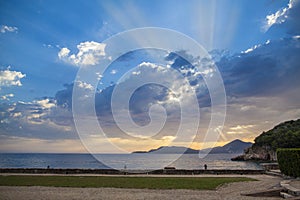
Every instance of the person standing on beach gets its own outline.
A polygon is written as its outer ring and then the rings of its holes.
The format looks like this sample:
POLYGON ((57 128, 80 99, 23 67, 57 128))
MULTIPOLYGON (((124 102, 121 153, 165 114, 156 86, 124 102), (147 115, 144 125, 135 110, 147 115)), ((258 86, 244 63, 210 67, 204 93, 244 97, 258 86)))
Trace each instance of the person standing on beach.
POLYGON ((204 164, 204 169, 207 170, 207 166, 208 165, 204 164))

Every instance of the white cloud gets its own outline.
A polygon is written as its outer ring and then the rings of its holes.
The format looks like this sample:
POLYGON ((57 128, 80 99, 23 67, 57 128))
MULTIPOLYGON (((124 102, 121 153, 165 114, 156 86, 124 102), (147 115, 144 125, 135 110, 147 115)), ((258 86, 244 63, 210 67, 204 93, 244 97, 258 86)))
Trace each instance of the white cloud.
POLYGON ((103 76, 100 72, 96 72, 97 80, 100 81, 103 77, 103 76))
POLYGON ((258 45, 254 45, 254 46, 244 51, 242 51, 242 53, 246 53, 244 54, 251 52, 261 46, 259 43, 258 45))
POLYGON ((22 113, 20 112, 15 112, 17 113, 12 113, 12 117, 15 118, 22 117, 22 113))
POLYGON ((39 100, 34 103, 36 103, 44 109, 49 109, 56 106, 55 102, 50 100, 51 99, 42 99, 44 100, 39 100))
POLYGON ((21 113, 20 112, 21 115, 18 114, 18 116, 23 116, 27 119, 27 123, 34 124, 42 124, 50 120, 48 120, 48 119, 51 113, 51 109, 56 107, 56 102, 53 100, 46 98, 48 99, 36 100, 32 102, 26 104, 31 106, 27 107, 23 107, 26 109, 22 110, 23 114, 21 113))
POLYGON ((287 6, 287 7, 281 9, 277 11, 278 12, 266 16, 265 21, 265 23, 263 27, 263 30, 266 31, 272 26, 275 24, 280 24, 285 22, 287 18, 287 13, 293 6, 295 1, 291 0, 290 1, 287 6))
POLYGON ((268 40, 263 44, 259 44, 255 45, 252 47, 246 50, 241 52, 242 53, 246 54, 251 52, 254 51, 254 50, 259 48, 263 46, 261 45, 267 45, 271 43, 271 42, 272 41, 268 40))
POLYGON ((17 32, 18 30, 18 28, 17 27, 13 27, 5 25, 2 25, 0 29, 1 34, 2 33, 11 32, 17 32))
POLYGON ((142 72, 138 71, 134 71, 133 70, 132 75, 138 75, 142 72))
POLYGON ((115 75, 118 71, 114 69, 113 70, 112 69, 110 73, 114 75, 114 73, 115 75))
POLYGON ((58 56, 60 59, 67 57, 69 55, 70 51, 68 48, 63 48, 59 51, 58 56))
POLYGON ((93 41, 86 41, 88 42, 83 42, 78 45, 77 44, 78 53, 69 55, 71 51, 67 48, 65 47, 61 49, 58 53, 58 55, 59 59, 63 60, 77 66, 81 66, 92 65, 98 64, 100 59, 105 57, 106 54, 105 51, 106 44, 102 43, 98 43, 93 41))
POLYGON ((81 81, 77 81, 77 86, 80 88, 89 90, 93 90, 94 88, 91 84, 81 81))
POLYGON ((14 94, 7 94, 0 97, 2 100, 10 100, 10 98, 14 97, 14 94))
POLYGON ((27 75, 17 71, 10 71, 10 68, 7 69, 3 71, 0 71, 0 90, 1 88, 1 87, 18 86, 22 86, 21 79, 25 77, 27 75))

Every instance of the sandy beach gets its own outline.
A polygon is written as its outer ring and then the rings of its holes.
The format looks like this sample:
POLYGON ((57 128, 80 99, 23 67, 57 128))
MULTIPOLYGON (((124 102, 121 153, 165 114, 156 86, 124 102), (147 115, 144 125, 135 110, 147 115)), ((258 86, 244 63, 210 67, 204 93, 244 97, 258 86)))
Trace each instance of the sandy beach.
MULTIPOLYGON (((161 190, 139 189, 130 189, 108 188, 78 188, 56 187, 41 187, 37 186, 31 187, 16 187, 0 186, 0 199, 26 199, 31 200, 42 199, 46 200, 65 199, 85 199, 89 200, 100 199, 116 200, 127 199, 133 200, 150 199, 156 200, 161 199, 165 200, 172 199, 196 199, 217 200, 230 199, 243 200, 264 199, 268 200, 273 199, 281 199, 280 197, 274 198, 276 197, 254 197, 242 196, 241 193, 255 192, 273 188, 275 186, 280 182, 281 178, 267 175, 249 175, 248 177, 256 179, 260 181, 246 182, 232 183, 224 185, 215 190, 210 191, 206 190, 161 190)), ((239 175, 231 175, 235 177, 239 175)))

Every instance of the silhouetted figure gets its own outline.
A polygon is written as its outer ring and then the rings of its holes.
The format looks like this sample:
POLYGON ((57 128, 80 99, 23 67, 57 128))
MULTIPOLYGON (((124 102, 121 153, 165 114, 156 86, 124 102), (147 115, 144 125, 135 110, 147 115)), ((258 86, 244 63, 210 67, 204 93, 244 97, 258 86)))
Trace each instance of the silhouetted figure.
POLYGON ((127 170, 127 167, 125 163, 124 168, 124 175, 127 175, 128 174, 126 170, 127 170))
POLYGON ((204 164, 204 169, 207 170, 207 166, 208 165, 204 164))
POLYGON ((48 164, 47 169, 50 169, 50 166, 48 164))

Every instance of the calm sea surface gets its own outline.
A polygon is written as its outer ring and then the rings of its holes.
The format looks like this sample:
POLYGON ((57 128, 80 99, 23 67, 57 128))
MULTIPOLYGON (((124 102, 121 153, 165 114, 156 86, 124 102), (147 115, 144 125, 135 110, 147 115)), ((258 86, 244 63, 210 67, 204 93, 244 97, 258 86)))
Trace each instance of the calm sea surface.
POLYGON ((72 168, 95 169, 103 169, 112 168, 121 169, 126 167, 126 169, 142 170, 149 169, 160 169, 166 166, 173 166, 177 169, 203 169, 203 165, 207 163, 208 169, 262 169, 258 164, 251 162, 235 162, 230 160, 230 158, 234 157, 238 154, 210 154, 203 158, 199 158, 198 154, 184 154, 177 160, 178 155, 174 154, 97 154, 96 156, 98 160, 89 154, 29 154, 25 154, 0 154, 0 168, 45 168, 49 166, 52 168, 72 168), (109 164, 107 166, 103 163, 109 164))

